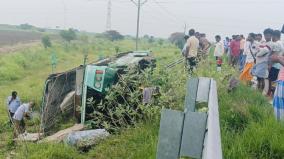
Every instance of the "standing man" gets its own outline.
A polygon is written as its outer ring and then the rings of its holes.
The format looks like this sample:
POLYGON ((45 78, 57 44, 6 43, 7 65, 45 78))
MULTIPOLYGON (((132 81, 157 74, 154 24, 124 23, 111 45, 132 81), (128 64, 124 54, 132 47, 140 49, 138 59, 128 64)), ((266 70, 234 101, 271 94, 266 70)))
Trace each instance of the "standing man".
POLYGON ((264 41, 261 33, 259 33, 258 35, 257 33, 256 40, 257 41, 261 44, 265 43, 265 41, 264 41))
POLYGON ((227 52, 227 56, 228 64, 231 65, 231 50, 230 45, 232 41, 232 39, 228 38, 228 44, 227 48, 228 48, 227 52))
POLYGON ((280 55, 275 54, 271 56, 270 60, 275 63, 280 63, 281 65, 282 66, 278 76, 276 89, 274 95, 273 103, 274 111, 275 116, 278 121, 284 120, 284 93, 283 95, 284 89, 284 56, 280 56, 280 55))
POLYGON ((235 35, 234 38, 230 44, 231 52, 231 66, 234 67, 238 64, 239 60, 240 52, 240 37, 237 35, 235 35))
POLYGON ((242 72, 245 64, 246 56, 243 52, 244 52, 244 46, 246 41, 244 36, 242 35, 240 35, 240 40, 241 38, 240 43, 240 66, 239 71, 242 72))
POLYGON ((201 51, 203 55, 207 55, 209 53, 209 49, 211 46, 211 44, 206 37, 206 34, 202 33, 200 35, 200 41, 201 51))
POLYGON ((196 67, 197 63, 196 61, 199 45, 199 41, 195 36, 195 31, 194 29, 190 29, 189 32, 189 39, 187 41, 187 45, 188 51, 186 57, 187 67, 189 68, 189 72, 192 73, 192 72, 196 67))
POLYGON ((218 35, 216 35, 215 38, 216 42, 215 46, 214 55, 216 58, 217 70, 218 72, 221 71, 222 61, 222 57, 224 53, 224 45, 221 41, 221 37, 218 35))
POLYGON ((10 95, 7 99, 7 105, 9 113, 8 114, 10 121, 10 126, 12 123, 12 118, 14 115, 16 111, 19 107, 21 104, 20 98, 17 96, 17 92, 15 91, 13 91, 11 95, 11 97, 10 95))
POLYGON ((20 134, 24 133, 25 131, 25 126, 24 117, 28 118, 32 117, 31 116, 30 110, 34 107, 35 103, 34 102, 30 102, 28 103, 22 104, 17 110, 14 115, 13 117, 14 127, 15 125, 14 130, 14 137, 16 137, 20 134))
MULTIPOLYGON (((275 63, 280 63, 282 67, 281 68, 278 76, 276 90, 275 90, 273 103, 274 111, 275 116, 278 121, 282 120, 283 122, 284 118, 284 93, 283 95, 284 89, 284 57, 283 55, 279 55, 275 54, 273 55, 272 55, 270 60, 275 63)), ((284 24, 281 32, 284 34, 284 24)))
POLYGON ((195 36, 199 41, 200 37, 200 33, 199 32, 195 32, 195 36))
MULTIPOLYGON (((284 52, 284 48, 283 44, 280 39, 281 39, 281 32, 278 30, 274 30, 272 36, 272 40, 274 45, 273 46, 272 50, 272 54, 276 54, 280 56, 282 56, 284 52)), ((277 80, 279 72, 282 66, 280 63, 274 63, 269 71, 269 89, 268 96, 273 95, 274 90, 272 84, 277 80)))
POLYGON ((259 49, 259 50, 256 55, 256 63, 253 68, 252 71, 252 75, 257 77, 258 85, 258 89, 263 92, 261 93, 266 97, 269 91, 269 78, 268 80, 269 74, 269 57, 273 51, 274 48, 272 40, 273 30, 269 28, 264 30, 264 37, 266 42, 262 44, 260 44, 259 49))
POLYGON ((253 67, 256 61, 256 54, 258 51, 259 44, 256 40, 256 37, 257 35, 253 33, 250 33, 247 38, 247 40, 245 44, 244 51, 244 55, 246 55, 246 59, 244 68, 240 76, 240 80, 246 82, 244 83, 249 84, 250 81, 252 81, 253 77, 251 74, 251 70, 253 67))
POLYGON ((225 52, 223 53, 228 54, 229 50, 229 45, 230 41, 229 37, 226 37, 223 43, 224 45, 225 52))

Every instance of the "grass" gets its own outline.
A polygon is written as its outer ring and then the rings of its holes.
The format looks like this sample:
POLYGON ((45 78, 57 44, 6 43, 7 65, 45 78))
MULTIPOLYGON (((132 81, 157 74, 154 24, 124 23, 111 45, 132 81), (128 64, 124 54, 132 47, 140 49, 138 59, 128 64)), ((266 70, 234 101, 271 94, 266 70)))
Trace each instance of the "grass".
POLYGON ((157 134, 159 125, 158 121, 153 123, 143 123, 138 124, 135 128, 130 128, 123 131, 122 131, 120 135, 116 135, 112 136, 107 140, 102 142, 94 149, 89 152, 88 153, 88 157, 92 158, 101 159, 106 159, 104 158, 113 159, 119 159, 117 158, 126 159, 151 158, 155 158, 156 148, 156 143, 158 138, 157 134))
POLYGON ((15 158, 20 159, 28 159, 26 158, 33 159, 43 158, 48 159, 81 159, 85 158, 74 148, 63 144, 34 144, 30 143, 26 145, 23 145, 17 148, 16 151, 22 152, 24 153, 16 153, 15 158), (25 146, 26 147, 28 147, 28 151, 26 152, 25 146))
MULTIPOLYGON (((284 124, 278 122, 274 119, 272 107, 260 93, 248 87, 241 85, 234 91, 230 93, 227 92, 227 87, 228 81, 224 77, 231 74, 237 77, 238 73, 233 69, 226 65, 223 66, 222 73, 216 71, 214 58, 209 58, 207 61, 200 63, 195 76, 213 77, 218 82, 218 93, 223 154, 225 159, 280 159, 284 158, 284 124)), ((101 142, 87 153, 83 153, 65 145, 59 144, 29 144, 28 148, 30 156, 27 158, 94 158, 103 159, 107 158, 114 159, 154 159, 156 155, 158 136, 160 112, 158 111, 142 123, 138 123, 133 127, 123 129, 120 133, 111 135, 107 140, 101 142)), ((21 52, 10 55, 1 56, 0 61, 5 62, 8 66, 4 68, 19 71, 20 76, 12 74, 4 75, 6 79, 0 80, 0 96, 3 101, 12 89, 17 89, 24 100, 36 97, 40 97, 43 84, 46 77, 50 72, 49 58, 49 52, 38 47, 25 52, 21 52), (19 63, 14 61, 16 56, 23 56, 29 60, 32 66, 23 70, 19 63), (31 60, 29 55, 36 56, 35 60, 31 60)), ((164 107, 179 110, 183 110, 183 105, 185 94, 185 87, 187 76, 182 65, 166 71, 163 66, 168 62, 178 58, 180 55, 176 48, 171 45, 166 44, 160 46, 143 42, 143 49, 147 49, 151 48, 158 60, 158 66, 151 77, 154 83, 162 85, 161 89, 162 93, 158 107, 160 108, 164 107)), ((56 49, 58 53, 59 62, 58 71, 73 67, 82 63, 82 53, 80 53, 81 48, 74 47, 68 51, 58 45, 56 49)), ((134 43, 132 41, 126 40, 117 43, 107 42, 96 39, 95 44, 88 46, 92 53, 92 60, 102 55, 98 52, 104 51, 108 54, 114 51, 114 46, 118 46, 123 50, 131 49, 134 43)), ((16 147, 10 142, 11 136, 11 130, 7 126, 6 132, 0 131, 0 139, 5 142, 0 145, 0 158, 4 158, 8 152, 13 151, 20 157, 24 156, 24 145, 20 145, 16 147)), ((0 112, 0 123, 7 121, 3 103, 0 112)), ((37 99, 38 104, 41 99, 37 99)))

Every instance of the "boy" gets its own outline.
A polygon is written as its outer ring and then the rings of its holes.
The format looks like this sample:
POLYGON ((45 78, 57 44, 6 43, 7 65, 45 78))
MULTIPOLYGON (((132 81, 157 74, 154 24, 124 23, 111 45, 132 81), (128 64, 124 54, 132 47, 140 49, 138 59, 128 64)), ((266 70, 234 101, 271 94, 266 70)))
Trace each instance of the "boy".
POLYGON ((217 69, 218 72, 221 71, 222 61, 222 57, 224 53, 224 46, 222 42, 221 41, 221 37, 218 35, 216 35, 215 38, 216 42, 215 46, 214 55, 216 57, 217 69))

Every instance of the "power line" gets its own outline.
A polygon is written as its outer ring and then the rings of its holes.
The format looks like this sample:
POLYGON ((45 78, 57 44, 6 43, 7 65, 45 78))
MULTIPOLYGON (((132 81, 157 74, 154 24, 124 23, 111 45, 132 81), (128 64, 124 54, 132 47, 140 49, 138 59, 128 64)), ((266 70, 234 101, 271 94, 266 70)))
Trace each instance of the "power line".
POLYGON ((142 3, 141 0, 137 0, 139 1, 137 2, 133 0, 131 0, 137 7, 138 8, 137 19, 137 23, 136 38, 136 52, 138 49, 138 44, 139 34, 140 20, 140 12, 141 8, 147 1, 148 0, 144 0, 142 3))
POLYGON ((152 0, 158 7, 170 16, 181 22, 182 24, 186 23, 186 20, 182 19, 181 19, 176 15, 167 9, 156 0, 152 0))

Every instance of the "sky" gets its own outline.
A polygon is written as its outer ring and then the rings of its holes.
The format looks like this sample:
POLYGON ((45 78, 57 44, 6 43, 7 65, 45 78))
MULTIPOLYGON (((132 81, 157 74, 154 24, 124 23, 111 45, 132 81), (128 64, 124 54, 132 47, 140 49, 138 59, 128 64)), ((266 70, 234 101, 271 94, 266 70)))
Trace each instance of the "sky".
MULTIPOLYGON (((173 32, 184 32, 186 24, 186 30, 193 28, 198 31, 206 33, 210 40, 217 34, 223 37, 235 34, 242 34, 246 35, 250 32, 262 33, 265 28, 270 27, 273 29, 280 29, 284 23, 284 0, 149 0, 141 7, 141 14, 140 35, 142 36, 146 34, 166 38, 173 32)), ((106 31, 107 8, 108 0, 8 0, 0 0, 0 24, 20 24, 27 23, 41 27, 55 28, 57 25, 61 28, 75 28, 81 30, 100 33, 106 31)), ((132 35, 136 35, 136 29, 137 7, 131 0, 112 0, 111 24, 113 30, 117 30, 123 34, 132 35)))

